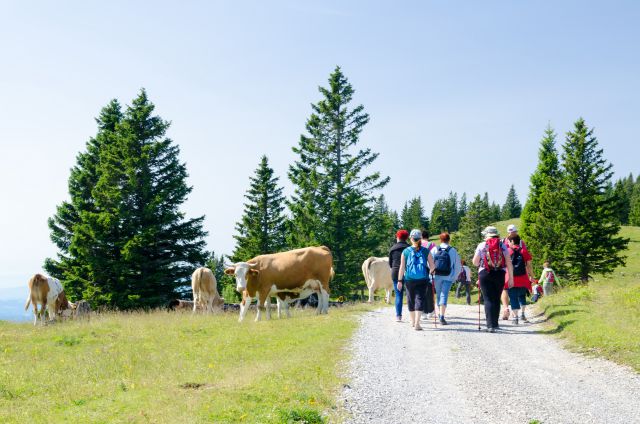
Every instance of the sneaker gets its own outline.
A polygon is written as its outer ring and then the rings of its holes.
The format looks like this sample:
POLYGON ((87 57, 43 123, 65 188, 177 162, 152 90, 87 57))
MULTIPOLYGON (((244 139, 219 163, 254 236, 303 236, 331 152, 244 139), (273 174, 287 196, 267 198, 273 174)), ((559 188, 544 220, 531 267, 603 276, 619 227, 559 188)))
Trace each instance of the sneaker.
POLYGON ((421 314, 421 319, 424 320, 428 320, 429 318, 428 314, 424 313, 421 314))
POLYGON ((402 318, 401 316, 397 316, 396 318, 396 322, 402 322, 402 318))
POLYGON ((435 313, 433 312, 429 313, 427 315, 428 320, 429 319, 433 319, 435 315, 435 313))
POLYGON ((448 324, 444 317, 442 316, 441 316, 439 321, 441 325, 448 325, 448 324))
POLYGON ((417 331, 421 331, 424 329, 420 326, 417 326, 413 328, 417 331))
POLYGON ((487 330, 491 333, 495 333, 496 332, 496 328, 492 328, 494 327, 488 329, 490 330, 487 330))
POLYGON ((529 323, 529 321, 523 313, 520 318, 523 322, 528 323, 529 323))
POLYGON ((519 321, 518 316, 516 316, 512 318, 512 320, 513 324, 518 325, 519 323, 519 321))

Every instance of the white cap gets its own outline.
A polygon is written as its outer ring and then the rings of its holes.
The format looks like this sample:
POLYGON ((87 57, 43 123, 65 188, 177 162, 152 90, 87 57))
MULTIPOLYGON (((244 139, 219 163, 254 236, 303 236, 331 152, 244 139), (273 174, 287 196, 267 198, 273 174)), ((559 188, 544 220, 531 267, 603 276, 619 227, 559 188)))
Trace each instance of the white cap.
POLYGON ((510 224, 507 228, 507 232, 509 233, 516 232, 518 231, 516 226, 514 224, 510 224))

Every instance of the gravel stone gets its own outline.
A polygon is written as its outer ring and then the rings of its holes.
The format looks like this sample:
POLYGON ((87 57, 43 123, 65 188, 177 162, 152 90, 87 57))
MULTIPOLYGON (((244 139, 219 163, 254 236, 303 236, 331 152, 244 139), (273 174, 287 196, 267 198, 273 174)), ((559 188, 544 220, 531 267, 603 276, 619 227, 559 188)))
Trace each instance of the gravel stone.
POLYGON ((401 323, 395 322, 394 310, 388 307, 364 314, 351 345, 352 359, 348 367, 349 384, 342 391, 341 406, 346 416, 346 423, 528 423, 535 419, 545 424, 560 423, 640 423, 640 376, 632 370, 602 359, 588 357, 562 349, 561 341, 540 333, 542 316, 531 317, 531 323, 517 325, 500 320, 501 330, 494 334, 478 331, 478 307, 462 305, 448 305, 447 316, 450 325, 434 327, 433 321, 421 321, 425 331, 419 332, 413 330, 407 320, 401 323))

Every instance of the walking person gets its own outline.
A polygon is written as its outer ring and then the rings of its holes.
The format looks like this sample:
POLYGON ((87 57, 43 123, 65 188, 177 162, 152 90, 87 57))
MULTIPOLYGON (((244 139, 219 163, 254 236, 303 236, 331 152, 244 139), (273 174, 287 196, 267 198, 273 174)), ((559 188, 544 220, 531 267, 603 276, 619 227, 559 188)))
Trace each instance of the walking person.
POLYGON ((410 245, 406 242, 409 237, 409 232, 403 229, 399 229, 396 234, 396 243, 391 248, 389 252, 389 265, 391 269, 391 274, 395 295, 395 300, 396 322, 402 322, 403 297, 404 289, 402 286, 398 287, 398 275, 401 263, 402 251, 410 245))
MULTIPOLYGON (((522 246, 520 238, 518 234, 512 234, 508 239, 508 248, 513 268, 513 288, 504 287, 507 289, 511 307, 511 319, 514 324, 518 325, 520 319, 524 322, 528 322, 525 313, 527 302, 527 293, 532 291, 531 281, 534 279, 532 264, 532 257, 528 250, 522 246)), ((505 280, 505 286, 509 283, 505 280)))
POLYGON ((398 287, 400 291, 405 284, 407 291, 407 303, 409 311, 411 323, 415 330, 422 330, 420 323, 421 313, 424 307, 423 304, 426 300, 426 289, 430 274, 434 268, 434 261, 429 251, 421 245, 422 235, 420 230, 414 229, 410 234, 411 246, 404 249, 401 256, 401 262, 398 277, 398 287))
POLYGON ((479 277, 480 287, 484 301, 484 305, 487 329, 488 332, 495 333, 499 328, 500 297, 502 293, 506 274, 508 279, 508 288, 513 287, 513 269, 510 256, 507 247, 500 241, 498 231, 494 226, 489 226, 484 229, 483 234, 486 240, 478 244, 473 259, 473 264, 479 268, 479 277))
POLYGON ((553 285, 557 283, 559 285, 559 281, 554 270, 550 267, 550 263, 546 260, 543 265, 543 270, 539 281, 542 285, 544 296, 549 295, 553 293, 553 285))
MULTIPOLYGON (((426 297, 422 314, 422 320, 428 320, 434 318, 435 308, 434 302, 435 296, 435 292, 433 276, 429 274, 429 280, 427 284, 426 297)), ((429 240, 429 235, 428 230, 424 229, 421 231, 422 237, 421 245, 425 248, 430 252, 437 245, 429 240)))
POLYGON ((456 298, 460 298, 460 291, 462 287, 466 292, 466 301, 467 305, 471 305, 471 272, 469 267, 465 264, 465 260, 461 258, 461 270, 458 276, 458 285, 456 291, 456 298))
MULTIPOLYGON (((509 311, 510 304, 510 300, 506 288, 501 295, 502 311, 502 320, 508 320, 510 316, 510 309, 509 311)), ((509 245, 509 238, 513 235, 518 235, 518 229, 514 224, 510 224, 507 228, 507 236, 502 241, 503 244, 508 247, 509 245)), ((522 239, 520 243, 523 249, 526 249, 526 244, 522 239)))
POLYGON ((440 324, 444 325, 448 324, 445 318, 445 314, 450 290, 456 278, 460 273, 462 268, 460 258, 455 248, 449 245, 450 240, 450 236, 446 231, 439 235, 440 245, 432 248, 431 252, 435 266, 433 274, 435 283, 436 295, 440 324))

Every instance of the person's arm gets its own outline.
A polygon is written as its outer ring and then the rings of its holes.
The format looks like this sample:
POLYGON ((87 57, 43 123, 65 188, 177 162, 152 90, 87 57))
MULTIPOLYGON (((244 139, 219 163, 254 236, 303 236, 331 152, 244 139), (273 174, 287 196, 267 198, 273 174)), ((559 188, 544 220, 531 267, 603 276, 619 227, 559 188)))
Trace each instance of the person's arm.
POLYGON ((403 252, 401 255, 401 259, 398 277, 398 285, 397 283, 398 290, 401 290, 404 279, 405 269, 405 256, 403 252))
POLYGON ((527 274, 529 277, 530 281, 535 279, 535 278, 532 265, 532 261, 531 260, 527 260, 525 265, 527 274))
POLYGON ((547 273, 546 269, 543 269, 542 273, 539 280, 540 283, 544 283, 546 280, 547 273))
POLYGON ((503 250, 503 254, 504 256, 508 274, 508 288, 513 288, 514 286, 513 273, 513 265, 511 260, 511 256, 508 251, 509 250, 503 250))
POLYGON ((389 253, 388 257, 388 261, 390 269, 393 269, 392 262, 392 250, 390 250, 389 253))
POLYGON ((431 275, 434 275, 435 273, 435 263, 432 254, 428 250, 427 254, 427 258, 431 275))
POLYGON ((476 248, 472 262, 474 266, 479 267, 480 263, 480 257, 479 250, 476 248))

